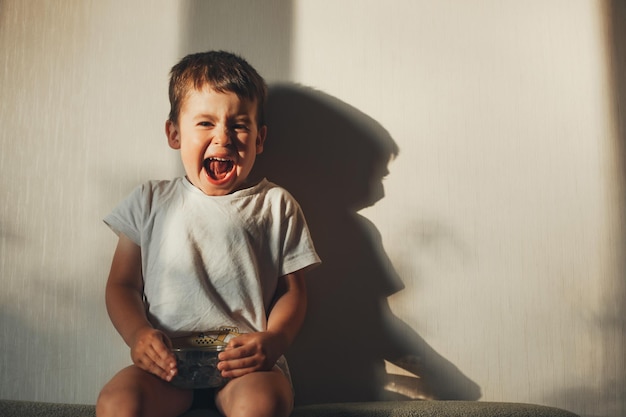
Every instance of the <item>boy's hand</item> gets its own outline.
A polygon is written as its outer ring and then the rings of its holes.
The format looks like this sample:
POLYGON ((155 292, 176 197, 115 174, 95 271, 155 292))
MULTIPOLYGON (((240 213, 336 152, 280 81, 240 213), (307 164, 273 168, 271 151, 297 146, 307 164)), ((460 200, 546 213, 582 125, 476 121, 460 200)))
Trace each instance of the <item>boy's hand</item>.
POLYGON ((138 331, 131 346, 131 358, 136 366, 169 382, 177 374, 176 359, 170 349, 171 343, 168 337, 162 332, 152 328, 144 328, 138 331))
POLYGON ((217 366, 223 377, 230 378, 238 377, 252 372, 261 371, 268 371, 272 369, 278 359, 286 349, 286 343, 280 335, 274 334, 267 332, 259 332, 255 333, 247 333, 232 339, 229 343, 225 351, 220 353, 218 357, 220 361, 217 366))

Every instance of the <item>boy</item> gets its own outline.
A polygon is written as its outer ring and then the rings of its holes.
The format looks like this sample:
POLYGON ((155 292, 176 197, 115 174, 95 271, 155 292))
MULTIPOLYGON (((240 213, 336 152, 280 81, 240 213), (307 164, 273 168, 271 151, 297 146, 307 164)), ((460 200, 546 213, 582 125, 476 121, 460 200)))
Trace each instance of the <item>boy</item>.
POLYGON ((165 128, 169 146, 180 151, 186 176, 169 181, 151 181, 139 187, 104 220, 119 236, 106 289, 106 306, 113 324, 130 348, 133 364, 117 373, 101 391, 96 408, 98 416, 178 416, 191 407, 195 391, 181 389, 169 384, 177 373, 176 359, 171 350, 171 338, 228 326, 238 327, 242 335, 231 340, 227 349, 219 354, 218 370, 230 381, 213 393, 216 407, 224 416, 287 417, 293 409, 293 391, 283 356, 302 324, 306 308, 305 269, 319 263, 302 213, 297 203, 285 190, 265 180, 250 184, 248 178, 257 154, 262 152, 267 131, 262 117, 267 88, 265 82, 245 60, 230 53, 213 51, 189 55, 171 69, 169 91, 171 109, 165 128))

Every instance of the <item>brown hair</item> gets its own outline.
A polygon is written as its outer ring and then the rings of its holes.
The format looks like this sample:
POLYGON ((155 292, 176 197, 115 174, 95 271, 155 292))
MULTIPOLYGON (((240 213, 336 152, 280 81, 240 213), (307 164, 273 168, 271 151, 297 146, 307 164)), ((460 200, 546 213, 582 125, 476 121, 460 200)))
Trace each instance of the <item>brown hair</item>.
POLYGON ((260 126, 264 124, 264 108, 267 92, 267 86, 264 80, 250 64, 238 55, 224 51, 210 51, 187 55, 170 70, 169 92, 170 107, 169 120, 177 124, 183 101, 191 89, 202 90, 206 85, 218 92, 233 92, 241 99, 248 99, 257 103, 257 122, 260 126))

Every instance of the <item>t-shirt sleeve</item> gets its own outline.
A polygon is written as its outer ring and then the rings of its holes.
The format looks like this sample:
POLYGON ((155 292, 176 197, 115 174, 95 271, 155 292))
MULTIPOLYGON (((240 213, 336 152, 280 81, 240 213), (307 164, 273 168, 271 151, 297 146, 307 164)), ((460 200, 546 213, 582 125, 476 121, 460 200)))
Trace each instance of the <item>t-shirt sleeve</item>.
POLYGON ((117 235, 123 234, 140 246, 143 227, 147 213, 149 197, 149 187, 145 184, 134 189, 131 194, 119 203, 103 220, 117 235))
POLYGON ((283 224, 284 237, 283 244, 283 260, 279 273, 282 276, 304 269, 309 269, 320 264, 321 261, 316 251, 303 213, 300 207, 296 201, 292 199, 287 204, 288 209, 283 224))

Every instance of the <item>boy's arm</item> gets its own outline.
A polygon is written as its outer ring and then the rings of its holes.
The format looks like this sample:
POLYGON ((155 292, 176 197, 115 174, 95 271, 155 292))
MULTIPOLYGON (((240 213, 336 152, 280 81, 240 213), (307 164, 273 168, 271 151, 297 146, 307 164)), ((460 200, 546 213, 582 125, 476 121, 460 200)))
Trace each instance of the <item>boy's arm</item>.
POLYGON ((252 372, 262 370, 270 370, 278 358, 285 353, 294 340, 303 323, 306 312, 307 300, 304 272, 301 270, 279 278, 274 302, 268 317, 267 332, 262 332, 245 334, 233 339, 229 344, 228 349, 220 354, 218 367, 224 377, 237 377, 252 372))
POLYGON ((107 310, 113 324, 131 350, 131 357, 135 365, 168 381, 172 379, 176 372, 176 361, 174 356, 168 348, 169 341, 163 333, 153 328, 147 318, 143 301, 143 286, 141 254, 141 248, 121 233, 113 259, 105 293, 107 310))
POLYGON ((280 348, 281 353, 276 358, 285 353, 294 340, 301 327, 305 317, 307 306, 307 298, 304 272, 302 270, 279 278, 274 304, 270 311, 268 321, 267 332, 276 336, 281 343, 280 348))

